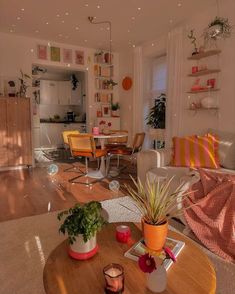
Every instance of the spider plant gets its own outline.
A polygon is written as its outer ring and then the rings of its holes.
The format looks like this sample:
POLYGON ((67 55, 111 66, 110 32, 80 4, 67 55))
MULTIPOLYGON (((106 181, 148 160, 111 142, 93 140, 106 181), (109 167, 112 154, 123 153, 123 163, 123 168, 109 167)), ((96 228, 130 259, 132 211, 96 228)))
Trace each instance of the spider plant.
POLYGON ((180 184, 174 192, 170 192, 170 187, 173 177, 168 180, 160 181, 158 180, 151 183, 148 179, 145 187, 138 178, 137 182, 132 178, 134 184, 134 188, 128 185, 125 185, 125 189, 126 189, 129 195, 134 201, 136 206, 142 215, 145 222, 152 225, 160 225, 164 223, 169 219, 176 216, 181 215, 183 208, 179 209, 179 204, 192 192, 186 192, 182 189, 184 184, 185 183, 180 184))

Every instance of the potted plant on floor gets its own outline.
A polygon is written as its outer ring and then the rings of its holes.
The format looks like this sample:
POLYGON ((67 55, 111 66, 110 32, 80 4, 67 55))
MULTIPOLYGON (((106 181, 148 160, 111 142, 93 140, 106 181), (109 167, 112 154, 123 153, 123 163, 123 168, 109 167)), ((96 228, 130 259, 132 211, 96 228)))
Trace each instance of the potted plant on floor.
POLYGON ((100 203, 96 201, 92 201, 83 205, 77 204, 72 208, 66 211, 60 212, 57 217, 59 221, 63 220, 63 222, 59 229, 59 232, 68 234, 69 248, 69 255, 75 259, 84 260, 90 258, 98 252, 98 246, 96 240, 96 234, 103 226, 106 222, 102 215, 102 207, 100 203))
POLYGON ((182 188, 183 188, 184 183, 178 186, 174 192, 170 192, 170 186, 173 178, 166 180, 160 180, 152 182, 147 180, 146 186, 143 186, 140 180, 136 181, 132 178, 134 185, 134 189, 130 186, 126 185, 125 186, 129 196, 133 199, 140 212, 142 216, 142 229, 145 245, 150 249, 158 251, 162 249, 165 243, 168 231, 168 220, 173 217, 180 214, 183 207, 181 204, 184 198, 188 196, 189 192, 185 192, 182 188))

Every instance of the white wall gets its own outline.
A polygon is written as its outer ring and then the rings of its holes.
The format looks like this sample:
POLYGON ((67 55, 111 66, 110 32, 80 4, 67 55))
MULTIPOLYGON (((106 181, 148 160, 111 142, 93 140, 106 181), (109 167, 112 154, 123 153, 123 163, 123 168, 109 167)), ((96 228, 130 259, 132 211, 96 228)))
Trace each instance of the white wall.
MULTIPOLYGON (((182 97, 185 107, 182 113, 181 123, 180 127, 182 135, 187 134, 204 132, 209 127, 217 128, 226 131, 234 132, 235 124, 235 118, 234 114, 235 108, 235 81, 234 77, 235 59, 235 32, 233 31, 231 38, 217 42, 218 48, 222 50, 222 52, 219 56, 219 58, 215 57, 211 57, 203 60, 200 62, 216 67, 217 62, 221 70, 220 74, 214 76, 218 82, 218 87, 222 90, 212 95, 218 101, 219 109, 218 115, 210 111, 205 111, 198 113, 195 115, 191 112, 186 110, 188 103, 188 96, 185 92, 189 90, 195 78, 190 78, 186 77, 188 73, 190 73, 192 65, 197 63, 188 61, 187 58, 192 53, 192 47, 187 37, 187 34, 190 29, 194 29, 200 45, 204 44, 202 36, 203 31, 211 20, 217 15, 217 11, 216 7, 206 10, 199 15, 197 15, 189 22, 185 25, 184 52, 185 59, 183 63, 184 67, 184 83, 182 97)), ((228 17, 231 24, 235 25, 235 1, 231 0, 220 1, 220 15, 224 17, 228 17)), ((199 99, 208 95, 199 94, 198 99, 199 99)), ((206 80, 213 76, 205 76, 205 80, 206 80)), ((192 100, 192 94, 190 98, 192 100)))
MULTIPOLYGON (((32 64, 52 66, 60 68, 68 68, 68 64, 61 62, 53 62, 49 60, 44 61, 37 58, 37 44, 47 45, 49 41, 35 39, 11 34, 0 33, 0 79, 4 79, 6 77, 14 78, 20 76, 20 68, 25 73, 31 74, 32 64)), ((96 114, 96 105, 94 99, 95 88, 94 73, 94 54, 96 50, 91 48, 87 48, 58 43, 50 41, 50 46, 57 46, 61 48, 83 50, 85 54, 85 64, 83 65, 70 64, 69 70, 84 71, 87 76, 86 95, 87 114, 88 130, 94 125, 96 114)), ((118 67, 119 63, 118 54, 114 52, 114 66, 115 70, 114 79, 118 80, 119 74, 118 67)), ((115 93, 115 100, 119 101, 118 86, 116 86, 115 93)))

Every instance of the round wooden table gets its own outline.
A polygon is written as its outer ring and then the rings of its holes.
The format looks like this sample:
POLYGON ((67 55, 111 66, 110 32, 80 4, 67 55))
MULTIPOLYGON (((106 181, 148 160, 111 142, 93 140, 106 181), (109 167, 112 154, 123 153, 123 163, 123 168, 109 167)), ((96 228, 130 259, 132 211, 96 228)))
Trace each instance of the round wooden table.
MULTIPOLYGON (((108 224, 98 235, 99 252, 92 259, 85 261, 78 261, 69 257, 67 251, 67 240, 62 243, 55 248, 50 255, 44 268, 43 279, 45 291, 49 294, 104 294, 104 279, 102 270, 108 263, 116 263, 120 264, 124 267, 125 275, 125 287, 124 294, 142 294, 153 293, 146 288, 145 275, 138 267, 137 263, 123 256, 131 245, 118 243, 115 238, 115 229, 118 224, 108 224)), ((176 232, 170 231, 169 237, 184 241, 185 245, 178 257, 176 263, 171 266, 167 272, 168 277, 167 288, 163 293, 182 294, 204 294, 215 293, 216 283, 216 277, 214 269, 208 258, 199 247, 195 246, 191 240, 176 232)), ((132 238, 133 244, 142 237, 141 231, 132 223, 126 223, 131 227, 132 238)))

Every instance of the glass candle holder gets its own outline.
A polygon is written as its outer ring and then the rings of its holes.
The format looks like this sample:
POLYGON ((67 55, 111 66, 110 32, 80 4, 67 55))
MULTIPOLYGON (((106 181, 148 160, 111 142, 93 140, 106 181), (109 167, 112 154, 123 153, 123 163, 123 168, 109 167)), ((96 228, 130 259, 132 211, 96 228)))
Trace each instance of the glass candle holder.
POLYGON ((123 243, 127 243, 130 238, 131 234, 130 227, 125 225, 120 225, 116 227, 116 240, 119 242, 123 243))
POLYGON ((118 264, 113 263, 108 265, 103 269, 103 270, 105 281, 105 293, 108 294, 119 294, 123 293, 124 289, 124 270, 122 266, 118 264))

